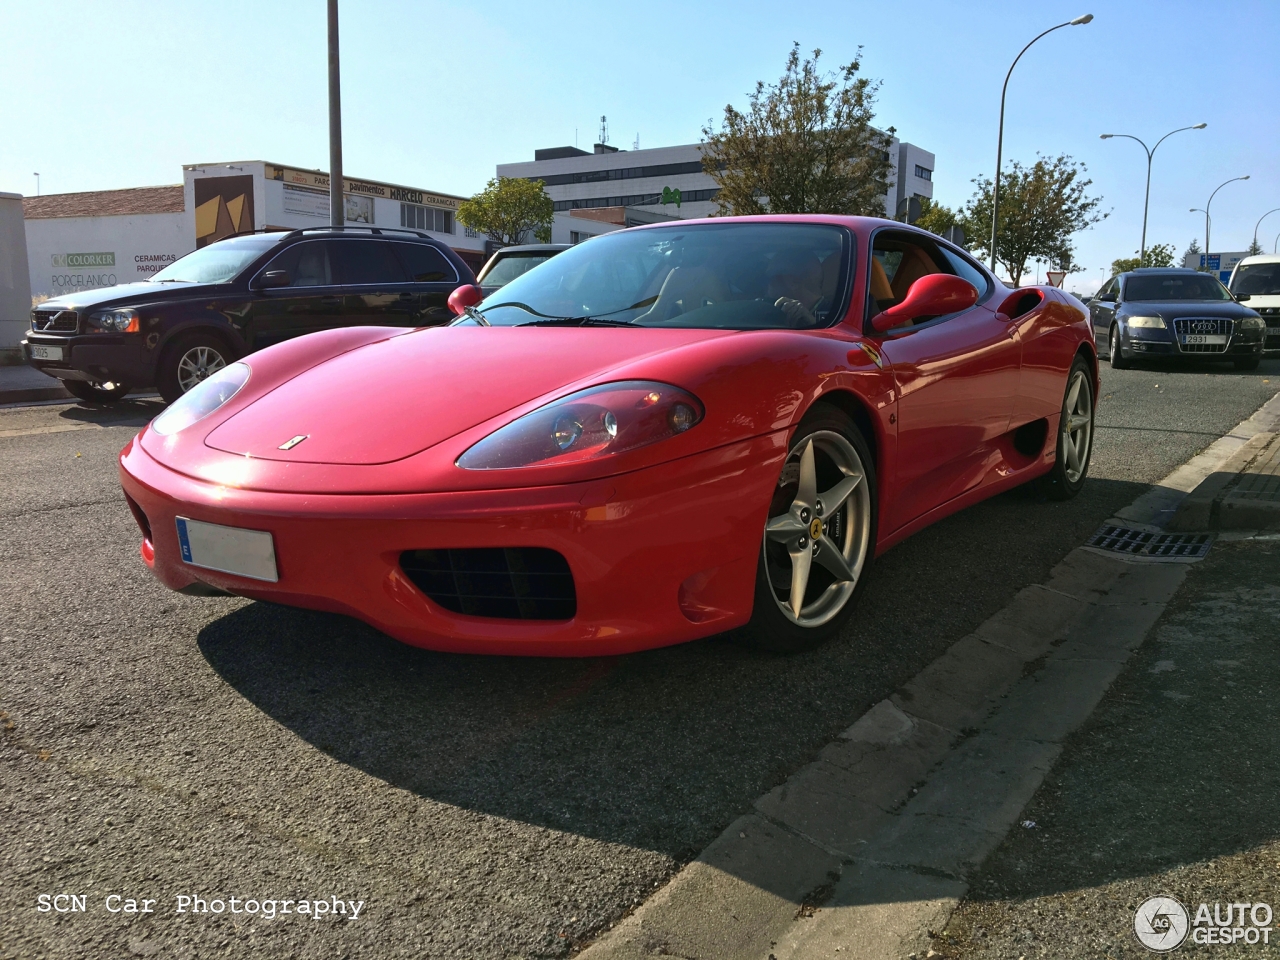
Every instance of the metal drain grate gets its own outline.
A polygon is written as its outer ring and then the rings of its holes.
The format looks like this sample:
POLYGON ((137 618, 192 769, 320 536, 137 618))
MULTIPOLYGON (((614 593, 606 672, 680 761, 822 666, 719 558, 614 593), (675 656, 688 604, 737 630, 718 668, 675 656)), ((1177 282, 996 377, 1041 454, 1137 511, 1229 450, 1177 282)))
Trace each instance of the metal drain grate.
POLYGON ((1086 545, 1104 551, 1147 559, 1190 560, 1204 558, 1213 542, 1213 535, 1204 533, 1182 534, 1155 533, 1108 524, 1104 524, 1088 541, 1086 545))

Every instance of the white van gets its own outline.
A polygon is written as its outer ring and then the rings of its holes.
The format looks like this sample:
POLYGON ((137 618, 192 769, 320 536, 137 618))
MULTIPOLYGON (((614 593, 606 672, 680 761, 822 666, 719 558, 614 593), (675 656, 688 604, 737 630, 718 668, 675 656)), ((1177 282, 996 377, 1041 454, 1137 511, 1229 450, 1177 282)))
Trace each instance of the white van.
POLYGON ((1249 307, 1261 315, 1267 324, 1267 333, 1264 349, 1264 355, 1280 354, 1280 254, 1248 256, 1237 263, 1232 272, 1228 286, 1231 293, 1238 297, 1247 297, 1249 307))

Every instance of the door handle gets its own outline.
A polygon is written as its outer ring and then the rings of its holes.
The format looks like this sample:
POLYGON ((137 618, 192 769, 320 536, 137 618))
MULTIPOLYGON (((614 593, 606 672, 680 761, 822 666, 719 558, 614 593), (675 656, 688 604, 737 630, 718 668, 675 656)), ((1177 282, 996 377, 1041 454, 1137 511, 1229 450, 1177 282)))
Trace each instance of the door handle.
POLYGON ((336 306, 341 304, 343 297, 336 295, 330 295, 328 296, 322 296, 320 299, 321 304, 325 306, 336 306))
POLYGON ((410 301, 414 299, 414 294, 406 292, 400 292, 398 299, 402 301, 410 301))

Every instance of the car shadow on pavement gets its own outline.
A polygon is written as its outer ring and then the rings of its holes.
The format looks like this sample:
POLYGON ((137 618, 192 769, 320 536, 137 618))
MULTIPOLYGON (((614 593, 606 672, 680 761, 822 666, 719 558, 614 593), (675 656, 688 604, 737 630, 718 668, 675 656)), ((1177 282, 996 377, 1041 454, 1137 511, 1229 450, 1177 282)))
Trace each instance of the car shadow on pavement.
POLYGON ((60 418, 68 421, 90 423, 106 426, 143 426, 160 413, 164 409, 165 403, 158 398, 127 398, 109 403, 79 403, 69 406, 57 414, 60 418))
POLYGON ((894 548, 877 561, 854 619, 837 643, 787 658, 755 653, 723 637, 613 658, 543 659, 441 654, 406 646, 350 618, 254 602, 207 624, 197 638, 203 657, 241 696, 315 748, 359 770, 415 794, 474 811, 668 854, 680 863, 692 858, 751 803, 809 760, 867 710, 1010 601, 1019 588, 1048 579, 1048 570, 1107 518, 1148 488, 1143 484, 1093 479, 1080 497, 1067 503, 1046 502, 1033 487, 1019 488, 943 521, 894 548))

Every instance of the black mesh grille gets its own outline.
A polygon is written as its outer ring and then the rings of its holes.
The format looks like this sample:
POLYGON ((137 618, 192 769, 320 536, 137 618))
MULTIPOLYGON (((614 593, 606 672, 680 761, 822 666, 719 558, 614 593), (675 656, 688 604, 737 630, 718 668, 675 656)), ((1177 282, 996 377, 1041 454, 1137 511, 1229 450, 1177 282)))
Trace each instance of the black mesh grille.
POLYGON ((1088 546, 1111 552, 1150 558, 1201 558, 1206 555, 1213 542, 1212 534, 1173 534, 1155 533, 1105 524, 1086 542, 1088 546))
POLYGON ((76 333, 78 326, 78 315, 75 311, 37 310, 32 313, 32 332, 61 333, 76 333))
POLYGON ((572 619, 576 612, 576 594, 572 574, 564 557, 554 550, 543 548, 473 548, 405 551, 400 558, 401 568, 413 583, 437 604, 454 612, 474 616, 509 619, 550 620, 572 619))

